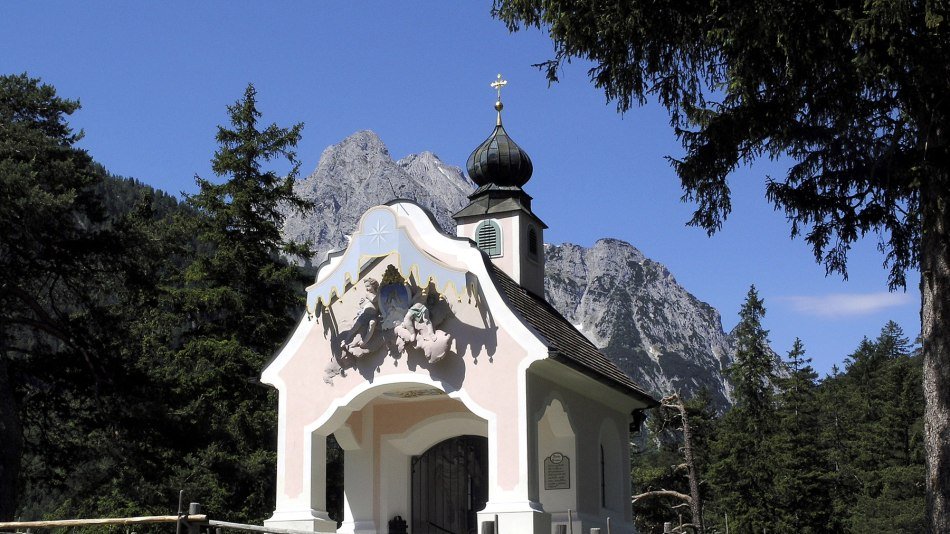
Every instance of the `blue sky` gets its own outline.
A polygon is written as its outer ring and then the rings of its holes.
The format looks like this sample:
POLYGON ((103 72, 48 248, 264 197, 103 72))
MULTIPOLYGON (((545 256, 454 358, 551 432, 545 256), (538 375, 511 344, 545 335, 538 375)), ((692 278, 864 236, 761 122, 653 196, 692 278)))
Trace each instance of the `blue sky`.
POLYGON ((693 207, 680 201, 680 183, 664 158, 682 154, 663 109, 651 104, 622 115, 589 83, 584 62, 569 64, 553 87, 533 65, 550 58, 552 47, 543 33, 533 30, 510 35, 503 24, 490 18, 490 1, 477 2, 334 1, 330 2, 5 2, 0 17, 0 73, 27 73, 54 85, 62 96, 81 100, 83 108, 71 121, 87 134, 81 145, 113 173, 132 177, 173 193, 195 191, 194 174, 209 177, 216 125, 226 122, 226 106, 239 98, 248 82, 256 84, 265 121, 286 125, 300 121, 306 124, 298 150, 304 176, 314 169, 324 148, 361 129, 378 133, 396 159, 428 149, 458 167, 492 129, 494 93, 488 84, 501 72, 510 83, 504 92, 506 130, 532 157, 536 173, 525 189, 535 198, 533 207, 549 226, 546 242, 590 245, 603 236, 624 239, 667 266, 684 288, 720 310, 726 331, 735 325, 739 306, 753 282, 765 300, 773 347, 784 355, 798 335, 822 374, 853 351, 863 336, 875 337, 888 318, 899 322, 911 339, 919 334, 918 274, 910 272, 908 292, 888 293, 876 236, 869 236, 853 251, 846 283, 837 274, 826 278, 804 241, 790 240, 788 222, 764 200, 765 176, 783 177, 784 162, 762 161, 731 177, 734 210, 722 231, 710 238, 701 230, 685 226, 693 207))

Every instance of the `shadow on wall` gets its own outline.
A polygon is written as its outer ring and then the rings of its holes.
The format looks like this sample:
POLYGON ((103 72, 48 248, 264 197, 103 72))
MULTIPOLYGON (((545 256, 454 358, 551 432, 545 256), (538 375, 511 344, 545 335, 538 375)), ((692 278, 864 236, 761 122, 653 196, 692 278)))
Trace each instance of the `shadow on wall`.
POLYGON ((471 357, 473 365, 491 364, 497 348, 498 328, 486 304, 484 293, 472 274, 467 273, 467 287, 477 287, 470 303, 454 303, 438 292, 431 281, 423 290, 411 279, 405 284, 387 284, 385 274, 382 285, 366 276, 354 285, 363 284, 365 292, 356 315, 349 327, 341 330, 334 312, 335 301, 321 310, 321 321, 324 326, 324 335, 330 341, 331 359, 325 370, 324 381, 330 385, 337 376, 345 377, 351 372, 358 373, 371 384, 386 365, 399 368, 402 364, 411 372, 426 370, 431 378, 439 382, 446 393, 461 389, 466 373, 465 357, 471 357), (480 326, 459 319, 461 307, 470 305, 477 309, 480 326))

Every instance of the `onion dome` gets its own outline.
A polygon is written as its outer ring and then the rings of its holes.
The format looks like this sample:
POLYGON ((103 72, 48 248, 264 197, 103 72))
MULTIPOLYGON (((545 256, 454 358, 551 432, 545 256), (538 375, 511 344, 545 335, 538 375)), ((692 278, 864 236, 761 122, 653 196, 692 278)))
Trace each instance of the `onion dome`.
POLYGON ((498 113, 496 126, 492 134, 472 152, 467 161, 467 168, 469 176, 475 184, 481 187, 491 184, 502 186, 510 186, 523 187, 529 180, 533 171, 533 166, 528 154, 512 140, 504 129, 501 119, 501 111, 503 107, 500 97, 500 89, 507 83, 499 76, 498 81, 492 84, 499 92, 495 107, 498 113))

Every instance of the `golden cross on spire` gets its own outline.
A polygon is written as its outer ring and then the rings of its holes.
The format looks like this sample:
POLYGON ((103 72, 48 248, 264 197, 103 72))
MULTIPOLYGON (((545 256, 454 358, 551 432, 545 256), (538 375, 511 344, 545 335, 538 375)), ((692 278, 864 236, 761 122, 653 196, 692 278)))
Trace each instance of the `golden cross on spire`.
POLYGON ((501 98, 501 89, 507 85, 508 81, 503 79, 501 74, 499 73, 496 80, 490 84, 491 87, 497 90, 497 98, 500 102, 501 98))
POLYGON ((497 90, 497 99, 495 104, 495 108, 498 112, 496 125, 501 126, 501 113, 503 106, 501 99, 501 92, 502 88, 508 84, 508 81, 503 79, 501 74, 499 73, 496 80, 489 85, 493 88, 497 90))

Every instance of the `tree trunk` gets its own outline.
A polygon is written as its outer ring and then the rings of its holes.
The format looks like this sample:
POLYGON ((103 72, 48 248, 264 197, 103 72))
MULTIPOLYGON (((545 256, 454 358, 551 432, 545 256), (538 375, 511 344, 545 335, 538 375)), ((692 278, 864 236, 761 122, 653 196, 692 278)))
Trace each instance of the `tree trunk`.
POLYGON ((681 415, 684 440, 684 459, 687 466, 691 500, 690 505, 692 517, 692 523, 697 534, 703 534, 704 530, 704 526, 702 516, 702 503, 700 499, 699 490, 698 474, 696 470, 692 447, 692 436, 686 409, 685 405, 681 397, 677 394, 676 403, 681 415))
POLYGON ((950 210, 948 194, 950 183, 945 174, 940 173, 921 187, 920 200, 922 220, 922 233, 920 250, 921 282, 921 332, 924 358, 925 440, 927 467, 926 489, 929 531, 933 534, 950 532, 950 210))
POLYGON ((680 416, 684 443, 683 448, 684 462, 688 472, 688 480, 690 491, 690 496, 664 490, 649 492, 634 497, 634 502, 640 497, 676 494, 673 495, 689 504, 693 522, 688 526, 696 533, 703 534, 704 526, 702 515, 702 504, 699 491, 699 480, 692 448, 692 434, 686 406, 679 394, 675 393, 662 399, 661 406, 668 409, 676 410, 680 416))
POLYGON ((9 521, 13 520, 16 507, 16 495, 21 457, 21 432, 19 418, 8 368, 8 362, 0 351, 0 521, 9 521))

